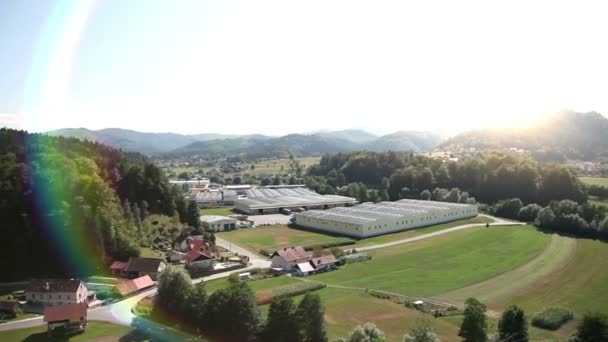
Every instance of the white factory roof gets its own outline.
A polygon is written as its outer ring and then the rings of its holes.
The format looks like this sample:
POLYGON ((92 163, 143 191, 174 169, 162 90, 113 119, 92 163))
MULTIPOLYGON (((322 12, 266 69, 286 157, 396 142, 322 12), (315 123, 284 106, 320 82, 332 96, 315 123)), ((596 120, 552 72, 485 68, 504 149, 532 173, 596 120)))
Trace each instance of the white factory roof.
POLYGON ((244 205, 250 208, 255 209, 274 208, 283 206, 288 207, 314 206, 319 205, 347 203, 357 203, 355 198, 336 195, 321 195, 307 188, 283 188, 277 189, 259 188, 255 188, 246 191, 246 198, 239 198, 236 202, 240 205, 244 205))
POLYGON ((297 216, 310 217, 336 222, 341 222, 355 224, 362 224, 390 218, 400 218, 408 216, 418 216, 439 211, 446 211, 457 208, 467 208, 471 205, 453 203, 412 200, 405 199, 395 202, 365 203, 351 207, 339 207, 326 210, 311 210, 296 214, 297 216))
POLYGON ((201 222, 211 223, 220 222, 226 220, 235 221, 236 219, 230 217, 217 215, 203 215, 199 217, 201 222))

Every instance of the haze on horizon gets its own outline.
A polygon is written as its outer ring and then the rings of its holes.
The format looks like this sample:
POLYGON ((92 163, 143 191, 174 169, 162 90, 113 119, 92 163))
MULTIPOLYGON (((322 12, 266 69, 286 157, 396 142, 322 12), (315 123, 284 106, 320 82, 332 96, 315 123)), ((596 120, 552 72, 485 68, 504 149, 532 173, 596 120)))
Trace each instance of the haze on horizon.
POLYGON ((0 3, 0 125, 37 131, 71 127, 101 128, 116 127, 148 132, 260 134, 276 135, 298 132, 360 128, 377 134, 403 130, 440 129, 447 132, 522 121, 565 109, 608 113, 605 83, 608 78, 608 49, 604 43, 608 25, 603 17, 608 5, 602 2, 565 2, 553 1, 493 3, 485 1, 372 2, 354 1, 321 2, 251 1, 222 2, 195 0, 176 3, 159 0, 124 1, 64 0, 41 1, 10 0, 0 3))

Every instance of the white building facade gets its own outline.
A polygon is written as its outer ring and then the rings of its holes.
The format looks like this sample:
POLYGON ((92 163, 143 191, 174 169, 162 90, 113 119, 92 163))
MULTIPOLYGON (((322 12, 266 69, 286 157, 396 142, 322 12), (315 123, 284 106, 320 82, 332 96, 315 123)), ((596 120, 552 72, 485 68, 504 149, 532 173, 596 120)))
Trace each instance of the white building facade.
POLYGON ((317 209, 295 214, 295 224, 310 229, 358 238, 362 238, 391 233, 474 217, 478 214, 477 205, 404 199, 396 202, 365 203, 349 208, 342 207, 321 211, 317 209))
POLYGON ((224 216, 214 215, 204 215, 200 216, 200 220, 203 227, 210 230, 217 231, 225 231, 234 230, 236 227, 237 220, 233 218, 224 216))

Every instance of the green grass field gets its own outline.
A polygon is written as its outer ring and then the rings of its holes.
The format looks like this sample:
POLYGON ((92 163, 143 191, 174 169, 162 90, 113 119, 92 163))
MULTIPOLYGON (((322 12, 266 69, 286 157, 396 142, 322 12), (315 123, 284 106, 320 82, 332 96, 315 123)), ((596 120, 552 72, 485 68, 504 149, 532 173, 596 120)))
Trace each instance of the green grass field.
POLYGON ((427 296, 441 293, 477 283, 512 269, 530 260, 541 253, 550 240, 550 236, 537 232, 535 228, 528 226, 514 226, 495 228, 472 228, 420 241, 415 243, 402 245, 376 250, 370 253, 374 258, 370 261, 342 266, 340 271, 311 276, 309 279, 331 284, 389 291, 409 295, 427 296))
POLYGON ((219 208, 210 208, 200 209, 199 212, 201 216, 204 215, 214 215, 227 216, 232 215, 237 213, 230 207, 221 207, 219 208))
MULTIPOLYGON (((128 327, 103 322, 89 321, 85 333, 70 338, 69 341, 77 342, 80 341, 118 341, 122 337, 127 335, 133 330, 128 327)), ((38 327, 6 331, 0 331, 0 341, 25 341, 29 342, 46 341, 67 341, 64 339, 48 339, 46 332, 46 325, 38 327)))
MULTIPOLYGON (((259 253, 260 249, 277 249, 290 246, 301 245, 306 245, 332 242, 342 238, 315 232, 291 228, 284 225, 277 225, 277 226, 249 229, 244 229, 217 233, 218 236, 230 241, 255 253, 259 253)), ((357 241, 355 245, 345 246, 356 248, 362 246, 385 243, 429 233, 465 224, 476 223, 488 223, 494 220, 482 216, 471 219, 463 220, 396 233, 373 237, 357 241)))
POLYGON ((601 186, 608 187, 608 178, 587 177, 579 177, 579 181, 580 180, 584 183, 590 185, 597 185, 601 186))
POLYGON ((289 246, 300 245, 307 245, 321 243, 328 243, 343 238, 291 228, 284 225, 276 225, 278 226, 262 227, 236 230, 227 232, 223 232, 217 233, 217 236, 228 240, 255 253, 259 253, 260 249, 276 249, 289 246))

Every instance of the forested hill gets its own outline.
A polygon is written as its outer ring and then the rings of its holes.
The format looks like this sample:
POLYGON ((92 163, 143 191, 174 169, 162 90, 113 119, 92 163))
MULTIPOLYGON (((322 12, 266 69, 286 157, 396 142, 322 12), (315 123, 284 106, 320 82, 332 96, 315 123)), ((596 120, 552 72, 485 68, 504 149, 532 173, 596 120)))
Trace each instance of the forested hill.
POLYGON ((608 119, 600 114, 593 112, 588 113, 562 112, 547 117, 529 126, 517 128, 497 128, 467 132, 448 139, 438 149, 449 151, 460 151, 465 149, 474 148, 478 150, 516 148, 530 151, 535 158, 542 161, 561 161, 569 159, 591 160, 600 159, 608 159, 608 119))
POLYGON ((113 259, 125 260, 130 256, 139 255, 139 245, 149 238, 142 230, 141 221, 151 214, 162 214, 177 217, 176 206, 183 207, 183 201, 165 179, 160 170, 140 154, 123 152, 103 145, 71 138, 55 137, 0 128, 0 217, 3 245, 0 249, 0 281, 27 279, 31 276, 57 276, 61 275, 80 276, 84 273, 99 272, 113 259))
POLYGON ((205 159, 215 159, 225 157, 240 157, 246 159, 281 157, 286 157, 292 154, 299 156, 318 156, 329 153, 360 151, 376 151, 380 152, 389 151, 430 151, 440 143, 440 137, 430 133, 410 131, 403 131, 379 137, 374 136, 363 131, 355 130, 307 134, 292 134, 276 138, 262 139, 240 137, 242 138, 213 140, 193 143, 165 154, 166 157, 197 157, 205 159))

